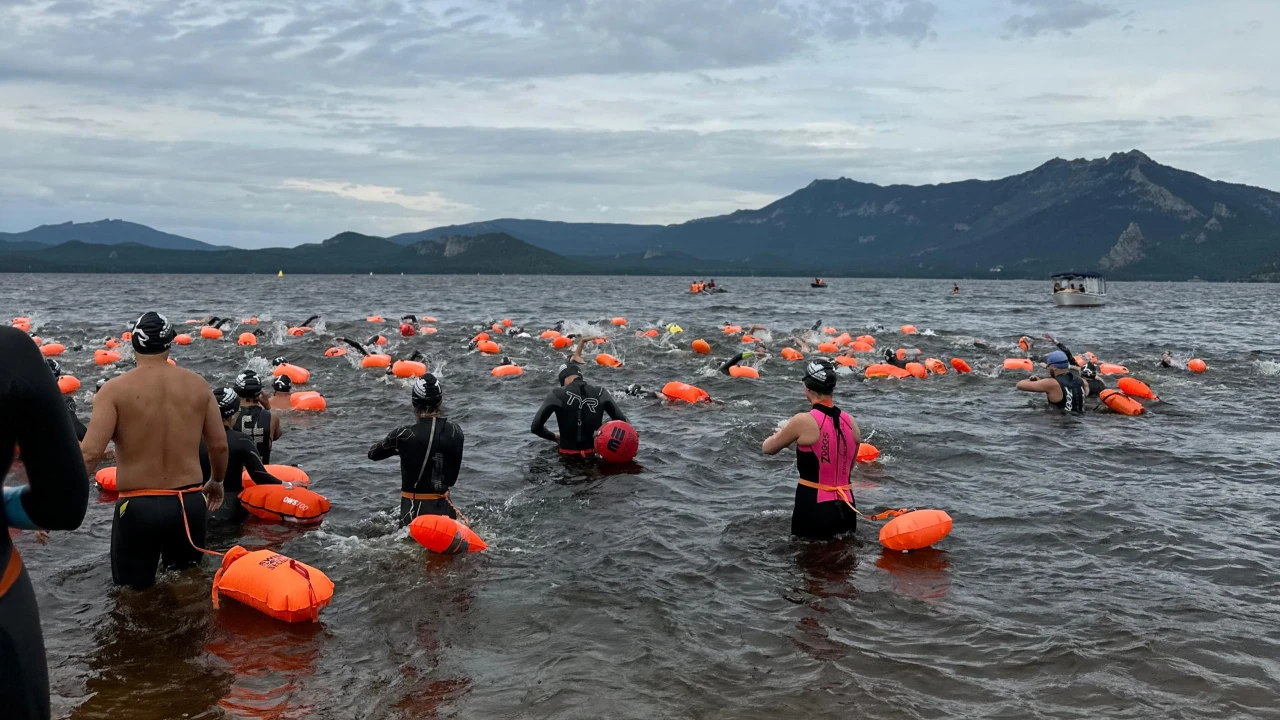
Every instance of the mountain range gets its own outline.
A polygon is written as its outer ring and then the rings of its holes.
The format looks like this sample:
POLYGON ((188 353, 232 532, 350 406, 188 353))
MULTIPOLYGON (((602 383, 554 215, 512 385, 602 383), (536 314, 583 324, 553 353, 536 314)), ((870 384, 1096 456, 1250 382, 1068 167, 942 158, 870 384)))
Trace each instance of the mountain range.
POLYGON ((1097 270, 1117 279, 1274 280, 1280 261, 1280 192, 1216 181, 1160 164, 1136 150, 1093 160, 1052 160, 1028 172, 1001 179, 918 186, 883 186, 846 179, 819 180, 762 208, 664 226, 501 219, 381 238, 344 232, 324 242, 289 249, 243 250, 220 248, 119 220, 45 226, 23 233, 0 234, 0 271, 268 272, 563 273, 718 275, 762 274, 958 277, 1041 277, 1064 270, 1097 270))

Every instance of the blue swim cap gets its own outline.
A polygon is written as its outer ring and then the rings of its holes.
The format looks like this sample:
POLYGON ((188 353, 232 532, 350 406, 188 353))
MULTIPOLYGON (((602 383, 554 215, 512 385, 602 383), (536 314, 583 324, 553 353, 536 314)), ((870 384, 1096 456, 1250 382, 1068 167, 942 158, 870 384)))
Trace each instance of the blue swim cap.
POLYGON ((1062 369, 1067 369, 1070 365, 1068 357, 1066 353, 1060 350, 1056 350, 1048 355, 1045 362, 1051 367, 1062 369))

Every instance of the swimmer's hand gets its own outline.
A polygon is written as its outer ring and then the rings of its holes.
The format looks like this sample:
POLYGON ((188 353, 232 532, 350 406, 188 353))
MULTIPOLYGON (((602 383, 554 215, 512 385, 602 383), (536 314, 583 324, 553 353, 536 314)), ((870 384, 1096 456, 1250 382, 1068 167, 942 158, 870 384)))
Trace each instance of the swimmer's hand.
POLYGON ((558 444, 560 440, 560 435, 557 431, 557 433, 554 433, 555 440, 558 444))
POLYGON ((1028 379, 1031 382, 1036 382, 1040 380, 1041 378, 1037 375, 1032 374, 1028 379))
POLYGON ((289 490, 293 489, 294 485, 292 482, 282 482, 282 487, 283 485, 284 489, 289 490))
POLYGON ((1045 333, 1043 336, 1044 339, 1052 343, 1056 343, 1055 337, 1048 333, 1045 333))
POLYGON ((48 531, 44 530, 36 530, 35 533, 35 539, 39 545, 47 545, 49 541, 50 535, 48 531))
POLYGON ((202 491, 206 498, 207 508, 210 512, 218 510, 223 504, 225 492, 224 491, 223 482, 210 480, 203 486, 202 491))

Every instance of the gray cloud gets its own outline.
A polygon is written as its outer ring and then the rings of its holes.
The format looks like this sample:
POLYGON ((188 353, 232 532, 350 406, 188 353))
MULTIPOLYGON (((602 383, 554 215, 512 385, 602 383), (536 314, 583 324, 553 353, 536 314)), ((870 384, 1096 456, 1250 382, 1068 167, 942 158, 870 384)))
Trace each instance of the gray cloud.
POLYGON ((1013 4, 1025 11, 1008 18, 1004 23, 1005 30, 1012 35, 1031 37, 1054 32, 1068 34, 1100 20, 1115 16, 1119 12, 1113 7, 1100 3, 1087 0, 1012 0, 1013 4))

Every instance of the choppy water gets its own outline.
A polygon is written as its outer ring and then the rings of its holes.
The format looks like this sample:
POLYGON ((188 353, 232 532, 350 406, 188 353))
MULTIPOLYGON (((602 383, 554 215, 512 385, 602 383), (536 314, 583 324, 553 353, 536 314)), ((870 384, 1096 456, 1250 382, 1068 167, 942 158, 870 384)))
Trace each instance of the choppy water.
MULTIPOLYGON (((223 386, 243 367, 282 354, 313 371, 312 387, 329 397, 327 414, 290 418, 273 460, 302 463, 335 507, 319 531, 248 526, 244 545, 270 545, 328 572, 338 588, 319 625, 286 626, 232 603, 212 612, 208 595, 212 569, 173 577, 143 594, 112 589, 108 567, 110 504, 93 504, 83 527, 42 546, 17 538, 40 597, 57 716, 76 718, 422 718, 752 718, 856 716, 866 718, 1218 718, 1275 717, 1280 703, 1279 460, 1280 287, 1251 285, 1112 284, 1112 306, 1098 310, 1054 309, 1042 283, 968 282, 956 299, 937 281, 838 280, 823 292, 791 279, 731 279, 730 294, 696 298, 679 279, 512 277, 173 277, 5 276, 0 313, 33 315, 42 336, 67 341, 117 334, 144 309, 160 309, 176 320, 212 314, 292 321, 324 312, 323 331, 303 339, 277 337, 254 349, 205 341, 174 350, 177 361, 223 386), (965 357, 980 372, 908 382, 845 380, 836 397, 886 455, 855 477, 859 505, 940 507, 955 517, 955 531, 937 550, 901 555, 881 550, 865 524, 855 540, 815 545, 788 538, 795 456, 764 457, 758 445, 785 417, 804 409, 797 368, 769 359, 758 382, 718 376, 709 360, 620 333, 606 348, 628 362, 619 372, 593 368, 589 379, 613 388, 678 379, 698 383, 720 401, 709 407, 666 406, 654 400, 621 399, 643 439, 638 473, 609 475, 573 471, 527 429, 560 361, 541 340, 503 340, 504 349, 529 372, 515 381, 490 378, 493 360, 466 352, 464 341, 483 320, 508 317, 536 332, 561 319, 575 326, 621 313, 638 329, 674 322, 713 343, 718 359, 740 348, 720 332, 720 323, 764 323, 777 339, 818 321, 854 332, 911 322, 927 332, 908 343, 929 355, 965 357), (409 418, 407 385, 321 355, 334 335, 368 336, 374 311, 391 320, 409 312, 440 317, 440 335, 392 343, 393 353, 421 347, 444 378, 447 409, 468 437, 456 498, 492 549, 457 559, 430 557, 393 524, 400 479, 395 461, 367 462, 366 447, 409 418), (1018 374, 994 372, 1019 337, 1048 331, 1073 347, 1131 367, 1166 400, 1138 419, 1093 413, 1079 419, 1052 414, 1011 388, 1018 374), (1163 349, 1210 363, 1206 376, 1154 369, 1163 349), (974 336, 993 343, 987 352, 972 348, 974 336)), ((63 357, 65 370, 87 381, 100 377, 87 348, 63 357)), ((881 347, 903 344, 897 332, 884 332, 881 347)))

